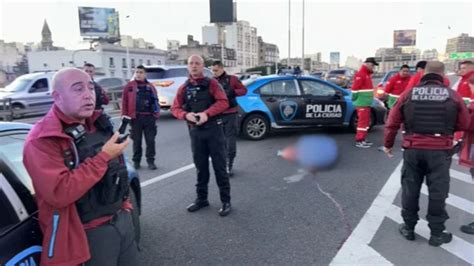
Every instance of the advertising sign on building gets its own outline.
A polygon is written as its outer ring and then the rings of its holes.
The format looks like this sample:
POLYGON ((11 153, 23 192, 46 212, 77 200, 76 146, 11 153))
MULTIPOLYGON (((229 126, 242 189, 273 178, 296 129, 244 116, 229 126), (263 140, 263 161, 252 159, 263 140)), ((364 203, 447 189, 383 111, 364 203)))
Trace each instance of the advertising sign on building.
POLYGON ((416 44, 416 30, 395 30, 394 33, 393 37, 394 41, 394 48, 396 48, 406 46, 415 46, 416 44))
POLYGON ((81 36, 86 37, 120 38, 119 28, 119 24, 118 13, 112 8, 81 7, 79 7, 79 18, 80 32, 81 36))

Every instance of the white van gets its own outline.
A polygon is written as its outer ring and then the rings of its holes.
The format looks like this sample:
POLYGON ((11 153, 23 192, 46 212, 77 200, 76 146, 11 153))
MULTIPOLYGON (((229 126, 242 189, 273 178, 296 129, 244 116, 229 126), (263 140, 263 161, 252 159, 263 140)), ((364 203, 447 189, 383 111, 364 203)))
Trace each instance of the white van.
POLYGON ((0 111, 7 109, 8 111, 10 103, 13 110, 13 118, 19 118, 27 114, 43 114, 47 112, 53 104, 52 91, 52 78, 55 72, 40 72, 38 73, 26 74, 17 78, 10 84, 4 88, 0 88, 0 111), (4 108, 6 104, 8 108, 4 108))

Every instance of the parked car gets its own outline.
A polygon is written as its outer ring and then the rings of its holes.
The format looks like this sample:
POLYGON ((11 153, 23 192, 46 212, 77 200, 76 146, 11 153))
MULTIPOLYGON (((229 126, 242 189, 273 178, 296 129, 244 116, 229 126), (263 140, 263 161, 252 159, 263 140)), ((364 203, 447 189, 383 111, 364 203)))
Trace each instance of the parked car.
MULTIPOLYGON (((35 192, 32 183, 32 181, 25 168, 22 161, 24 141, 32 125, 22 123, 0 122, 0 265, 39 265, 39 257, 41 252, 42 236, 38 223, 37 216, 37 206, 35 200, 35 192)), ((133 167, 127 162, 127 167, 131 189, 130 197, 135 210, 132 213, 138 240, 140 235, 139 215, 141 211, 141 192, 139 178, 137 173, 133 167)))
MULTIPOLYGON (((252 140, 260 140, 266 137, 269 132, 287 128, 335 127, 348 127, 355 131, 357 124, 356 110, 351 100, 352 96, 351 91, 340 87, 332 83, 309 76, 289 75, 272 75, 248 80, 243 83, 248 89, 247 94, 241 97, 237 97, 237 101, 240 107, 240 122, 241 134, 245 137, 252 140)), ((383 124, 386 111, 384 104, 379 100, 374 98, 371 108, 371 127, 377 124, 383 124)))
POLYGON ((101 76, 103 77, 95 77, 94 79, 107 93, 116 92, 121 92, 126 84, 126 83, 125 79, 116 77, 107 77, 101 76))
POLYGON ((37 72, 39 73, 26 74, 17 78, 10 84, 4 88, 0 88, 0 110, 10 110, 10 104, 13 111, 13 118, 20 118, 27 114, 43 114, 47 112, 53 103, 52 92, 52 78, 55 72, 37 72))
POLYGON ((331 70, 327 73, 326 78, 326 80, 344 88, 350 88, 355 72, 353 70, 347 69, 334 69, 336 70, 331 70))
MULTIPOLYGON (((173 66, 155 65, 145 66, 147 73, 147 78, 157 89, 158 94, 159 98, 159 103, 162 110, 168 110, 171 106, 177 93, 178 88, 188 79, 189 73, 186 65, 173 66)), ((204 71, 205 76, 212 77, 212 73, 209 69, 205 68, 204 71)))
POLYGON ((311 73, 310 72, 310 76, 312 76, 316 78, 323 79, 325 78, 326 72, 322 71, 316 71, 311 73))

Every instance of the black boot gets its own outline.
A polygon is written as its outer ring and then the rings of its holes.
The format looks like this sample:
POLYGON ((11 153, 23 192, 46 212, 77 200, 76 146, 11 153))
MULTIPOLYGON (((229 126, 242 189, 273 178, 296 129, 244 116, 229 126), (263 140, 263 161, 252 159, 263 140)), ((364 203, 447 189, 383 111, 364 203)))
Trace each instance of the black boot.
POLYGON ((406 224, 400 224, 399 229, 400 234, 406 239, 411 241, 415 240, 415 236, 414 229, 410 229, 406 224))
POLYGON ((202 208, 209 206, 209 202, 206 200, 197 200, 191 204, 187 207, 187 210, 190 212, 195 212, 201 209, 202 208))
POLYGON ((136 162, 135 160, 134 164, 134 168, 137 170, 141 167, 140 164, 140 162, 136 162))
POLYGON ((442 244, 448 243, 451 242, 452 238, 452 234, 448 232, 442 232, 442 233, 435 235, 431 235, 430 239, 429 240, 429 244, 432 246, 439 246, 442 244))
POLYGON ((156 170, 157 168, 157 167, 154 162, 148 162, 148 168, 151 170, 156 170))
POLYGON ((462 225, 460 228, 461 231, 468 234, 474 234, 474 222, 471 223, 466 225, 462 225))
POLYGON ((223 217, 228 215, 231 211, 231 204, 229 203, 223 203, 222 207, 219 211, 219 215, 223 217))

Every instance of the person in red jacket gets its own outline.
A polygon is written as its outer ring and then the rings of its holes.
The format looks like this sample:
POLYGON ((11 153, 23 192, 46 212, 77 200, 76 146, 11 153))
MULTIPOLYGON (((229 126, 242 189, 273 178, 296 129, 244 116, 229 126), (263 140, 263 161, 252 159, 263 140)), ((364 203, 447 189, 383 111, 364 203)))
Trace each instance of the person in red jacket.
POLYGON ((103 105, 107 105, 109 103, 109 99, 105 91, 98 83, 94 81, 95 70, 95 66, 93 64, 89 63, 85 63, 83 67, 83 69, 91 78, 94 85, 95 92, 96 98, 96 102, 95 109, 99 110, 99 109, 103 110, 103 105))
POLYGON ((460 63, 459 76, 460 74, 461 78, 456 89, 456 90, 460 95, 468 106, 471 101, 471 96, 472 94, 469 85, 469 81, 470 77, 474 76, 474 63, 471 61, 467 60, 460 63))
MULTIPOLYGON (((424 74, 424 70, 427 63, 427 61, 419 61, 416 65, 416 74, 412 76, 406 88, 406 89, 410 89, 414 87, 419 84, 424 74)), ((450 86, 450 82, 448 78, 444 75, 443 76, 443 83, 444 85, 449 87, 450 86)))
POLYGON ((142 156, 142 138, 144 134, 146 145, 146 151, 145 156, 150 170, 156 170, 155 159, 156 151, 155 144, 155 140, 157 133, 157 127, 156 122, 159 117, 160 111, 160 107, 158 101, 158 95, 155 88, 146 78, 146 69, 141 65, 136 67, 134 80, 130 81, 123 89, 122 104, 122 115, 129 116, 131 119, 131 137, 133 141, 133 155, 132 159, 134 163, 134 168, 139 169, 142 156))
POLYGON ((233 175, 233 163, 236 156, 236 140, 238 132, 238 105, 236 97, 245 95, 247 93, 247 89, 236 76, 227 74, 224 69, 224 66, 221 61, 214 61, 212 65, 212 71, 215 79, 218 80, 226 93, 229 103, 229 107, 221 116, 224 123, 224 133, 226 138, 227 162, 227 172, 231 178, 233 175))
POLYGON ((88 74, 76 68, 67 68, 56 73, 53 79, 53 94, 54 104, 45 117, 36 123, 28 135, 24 145, 23 160, 25 167, 33 182, 39 212, 38 217, 43 236, 41 265, 109 265, 111 261, 119 265, 134 265, 138 262, 137 257, 138 253, 130 211, 132 206, 126 198, 128 194, 128 180, 122 154, 129 143, 128 139, 121 143, 116 143, 119 135, 113 132, 113 127, 108 118, 99 110, 95 110, 95 96, 93 84, 88 74), (101 197, 90 197, 99 194, 107 197, 106 201, 101 197))
POLYGON ((389 95, 388 103, 388 107, 391 109, 396 102, 399 97, 403 92, 407 86, 410 79, 410 70, 408 65, 402 65, 399 72, 389 79, 385 87, 385 93, 389 95))
MULTIPOLYGON (((470 170, 471 175, 474 181, 474 101, 471 101, 469 107, 470 119, 471 117, 470 124, 470 128, 466 131, 462 147, 460 152, 459 159, 459 164, 463 166, 468 167, 470 170)), ((463 232, 469 234, 474 235, 474 222, 461 226, 460 229, 463 232)), ((474 98, 474 75, 471 75, 468 81, 469 86, 471 91, 471 99, 474 98)))
POLYGON ((450 242, 452 238, 452 233, 444 232, 445 228, 444 222, 449 218, 444 204, 449 192, 450 170, 453 145, 453 135, 456 130, 466 130, 469 126, 469 116, 467 108, 458 94, 443 84, 444 64, 436 61, 429 61, 426 66, 426 71, 419 85, 404 92, 391 111, 385 129, 384 150, 389 157, 393 156, 392 151, 396 135, 402 123, 404 124, 403 146, 404 150, 403 159, 403 169, 401 174, 402 192, 402 215, 404 222, 399 228, 400 233, 408 240, 415 240, 414 229, 418 219, 420 189, 425 177, 429 193, 429 201, 427 218, 431 233, 429 244, 435 246, 450 242))
POLYGON ((373 57, 368 57, 365 61, 359 71, 355 74, 352 87, 351 86, 352 94, 352 101, 355 107, 356 107, 358 119, 355 139, 356 143, 355 146, 361 148, 370 148, 373 144, 366 139, 368 131, 370 127, 371 107, 374 96, 374 89, 371 76, 374 71, 374 69, 378 64, 373 57))
POLYGON ((171 109, 172 114, 179 119, 186 120, 188 125, 191 142, 193 156, 193 160, 197 170, 197 182, 196 187, 197 199, 190 205, 186 208, 190 212, 194 212, 200 210, 201 208, 209 206, 208 198, 208 185, 210 176, 209 167, 209 157, 211 157, 222 204, 222 208, 218 211, 220 216, 227 216, 231 211, 230 183, 226 168, 225 139, 221 114, 229 108, 228 100, 225 92, 219 84, 217 80, 210 78, 204 77, 204 60, 199 55, 192 55, 188 60, 188 70, 190 75, 187 81, 182 85, 179 88, 171 109))

